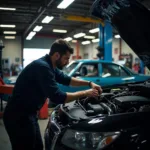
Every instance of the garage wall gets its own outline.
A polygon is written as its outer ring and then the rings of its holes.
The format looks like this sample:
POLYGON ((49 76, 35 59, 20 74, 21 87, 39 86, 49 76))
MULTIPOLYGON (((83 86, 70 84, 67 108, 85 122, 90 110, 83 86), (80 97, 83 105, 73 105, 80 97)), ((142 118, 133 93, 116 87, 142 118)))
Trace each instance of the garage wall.
MULTIPOLYGON (((73 56, 76 56, 77 52, 77 47, 76 43, 74 43, 70 42, 71 47, 75 49, 74 50, 73 56)), ((84 48, 79 42, 79 57, 80 55, 83 59, 83 48, 84 48)))
MULTIPOLYGON (((37 49, 50 49, 51 45, 57 38, 51 37, 44 37, 40 36, 36 36, 31 40, 25 40, 24 43, 24 48, 32 48, 36 50, 37 49)), ((74 54, 71 56, 75 56, 76 56, 77 52, 76 53, 77 49, 76 43, 74 43, 70 42, 71 47, 75 48, 74 49, 74 54)), ((79 57, 80 55, 83 59, 83 47, 80 43, 79 45, 79 57)), ((72 59, 72 57, 71 57, 70 62, 72 59)))
MULTIPOLYGON (((10 59, 10 63, 16 63, 15 60, 15 58, 19 58, 19 63, 21 63, 21 37, 16 37, 16 39, 12 40, 6 40, 1 37, 0 38, 1 39, 2 39, 4 43, 5 47, 3 51, 2 57, 4 58, 8 58, 10 59)), ((29 41, 25 40, 24 43, 24 48, 33 48, 50 49, 51 44, 56 40, 56 38, 38 37, 34 37, 33 39, 29 41)), ((79 55, 83 57, 81 58, 91 59, 96 58, 97 52, 96 48, 98 45, 98 43, 92 43, 89 45, 84 45, 80 44, 79 49, 79 55)), ((114 61, 117 61, 119 56, 119 39, 115 39, 115 38, 113 39, 112 50, 114 61)), ((134 61, 134 60, 137 56, 132 50, 126 43, 126 42, 122 40, 122 53, 132 53, 133 55, 133 63, 134 61)), ((76 44, 72 43, 70 43, 71 45, 74 49, 74 55, 76 55, 76 44)))
MULTIPOLYGON (((120 39, 115 39, 114 37, 113 41, 113 45, 112 52, 114 60, 115 61, 117 61, 119 57, 120 53, 119 50, 120 52, 120 39)), ((134 52, 128 45, 124 40, 121 40, 121 53, 123 54, 127 54, 131 53, 133 56, 133 64, 135 61, 134 62, 135 58, 139 57, 134 53, 134 52)))
MULTIPOLYGON (((24 48, 30 48, 45 49, 50 49, 51 44, 56 40, 56 38, 48 37, 44 37, 36 36, 31 40, 25 40, 24 43, 24 48)), ((72 55, 76 55, 76 45, 75 43, 71 43, 70 41, 70 45, 74 48, 74 54, 72 55)), ((79 49, 79 55, 82 56, 83 56, 83 50, 82 50, 83 48, 80 44, 79 49)))
POLYGON ((19 58, 19 62, 17 63, 21 63, 21 47, 22 49, 21 44, 21 37, 17 36, 16 39, 11 40, 9 39, 5 39, 2 37, 0 37, 1 40, 2 38, 5 48, 3 50, 2 54, 2 58, 9 58, 10 62, 10 64, 12 63, 16 63, 15 60, 15 58, 19 58))
POLYGON ((88 45, 84 45, 82 46, 83 48, 83 58, 86 59, 94 59, 98 57, 96 56, 98 52, 96 49, 96 48, 98 45, 98 43, 92 43, 88 45))
MULTIPOLYGON (((83 52, 83 58, 90 59, 96 58, 98 56, 96 56, 98 52, 96 49, 96 48, 98 45, 98 43, 92 43, 88 45, 82 45, 83 49, 82 48, 83 52)), ((120 53, 120 39, 113 38, 112 49, 112 56, 115 62, 118 61, 120 53)), ((129 54, 129 53, 133 54, 133 62, 134 64, 134 60, 137 56, 138 57, 133 51, 126 43, 123 39, 122 41, 121 48, 122 53, 129 54)))
POLYGON ((134 62, 135 58, 139 57, 134 53, 134 52, 126 43, 123 39, 122 41, 122 53, 126 53, 124 54, 128 53, 126 54, 131 53, 133 56, 133 64, 135 61, 134 62))
POLYGON ((51 45, 56 39, 57 38, 51 38, 39 36, 35 36, 35 38, 34 36, 32 40, 25 40, 24 43, 24 48, 32 48, 45 49, 49 49, 51 45))
MULTIPOLYGON (((98 45, 98 43, 92 43, 88 45, 83 45, 83 58, 87 58, 87 54, 88 54, 88 58, 91 59, 97 58, 97 54, 98 52, 96 48, 98 45)), ((119 39, 115 39, 114 37, 112 47, 112 51, 113 55, 112 55, 114 59, 114 61, 117 61, 119 56, 119 39)))
POLYGON ((118 61, 118 60, 120 53, 120 45, 119 47, 120 43, 120 39, 117 39, 113 38, 112 45, 112 56, 114 60, 114 62, 118 61))
MULTIPOLYGON (((22 52, 21 37, 17 36, 16 39, 12 40, 7 40, 2 37, 0 37, 0 39, 2 39, 5 46, 5 48, 3 50, 2 58, 9 58, 10 62, 10 66, 12 63, 16 63, 15 60, 15 58, 19 58, 19 62, 17 63, 21 64, 21 54, 22 52)), ((51 44, 57 39, 55 38, 35 36, 32 40, 24 40, 24 48, 28 48, 43 49, 50 49, 51 44)), ((83 47, 81 44, 79 47, 79 55, 83 57, 83 47)), ((74 55, 76 55, 76 44, 72 43, 70 43, 71 45, 74 49, 74 55)))

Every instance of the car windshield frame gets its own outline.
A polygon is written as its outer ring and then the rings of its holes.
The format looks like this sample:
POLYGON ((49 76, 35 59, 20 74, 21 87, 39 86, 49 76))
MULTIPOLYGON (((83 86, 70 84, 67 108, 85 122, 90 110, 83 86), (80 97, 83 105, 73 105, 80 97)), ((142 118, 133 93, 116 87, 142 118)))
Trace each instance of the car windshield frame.
POLYGON ((79 62, 78 62, 73 61, 67 65, 68 66, 64 67, 62 71, 66 74, 69 74, 78 66, 79 62))
POLYGON ((139 74, 131 69, 131 68, 124 66, 126 69, 134 75, 138 75, 139 74))

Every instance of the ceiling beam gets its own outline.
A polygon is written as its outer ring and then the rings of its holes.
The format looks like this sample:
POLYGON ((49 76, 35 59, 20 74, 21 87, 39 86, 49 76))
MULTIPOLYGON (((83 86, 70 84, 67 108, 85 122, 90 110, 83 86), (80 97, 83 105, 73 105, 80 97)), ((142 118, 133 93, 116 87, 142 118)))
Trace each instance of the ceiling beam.
POLYGON ((104 21, 101 19, 94 19, 90 17, 76 16, 77 15, 72 16, 74 15, 65 15, 61 18, 72 21, 84 22, 95 23, 99 23, 103 25, 104 25, 104 21))

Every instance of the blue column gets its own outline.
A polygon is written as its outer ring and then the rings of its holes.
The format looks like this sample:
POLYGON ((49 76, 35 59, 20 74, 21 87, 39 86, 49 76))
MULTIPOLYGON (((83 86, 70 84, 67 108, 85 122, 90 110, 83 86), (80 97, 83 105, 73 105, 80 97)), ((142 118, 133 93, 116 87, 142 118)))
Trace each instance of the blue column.
POLYGON ((111 61, 112 61, 112 37, 113 39, 112 31, 112 27, 110 23, 106 22, 105 21, 104 34, 104 60, 111 61))
POLYGON ((100 23, 99 27, 99 31, 100 29, 99 34, 99 40, 100 38, 99 45, 100 47, 104 48, 104 28, 100 23))

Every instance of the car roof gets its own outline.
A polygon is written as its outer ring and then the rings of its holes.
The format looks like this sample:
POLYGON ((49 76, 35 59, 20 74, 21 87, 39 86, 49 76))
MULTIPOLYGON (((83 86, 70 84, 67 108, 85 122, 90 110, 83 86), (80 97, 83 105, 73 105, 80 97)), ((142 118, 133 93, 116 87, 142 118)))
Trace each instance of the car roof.
MULTIPOLYGON (((116 64, 118 63, 115 63, 111 61, 102 60, 98 59, 79 59, 81 60, 77 60, 73 61, 76 62, 89 63, 111 63, 116 64)), ((118 65, 119 65, 120 64, 118 64, 118 65)))

